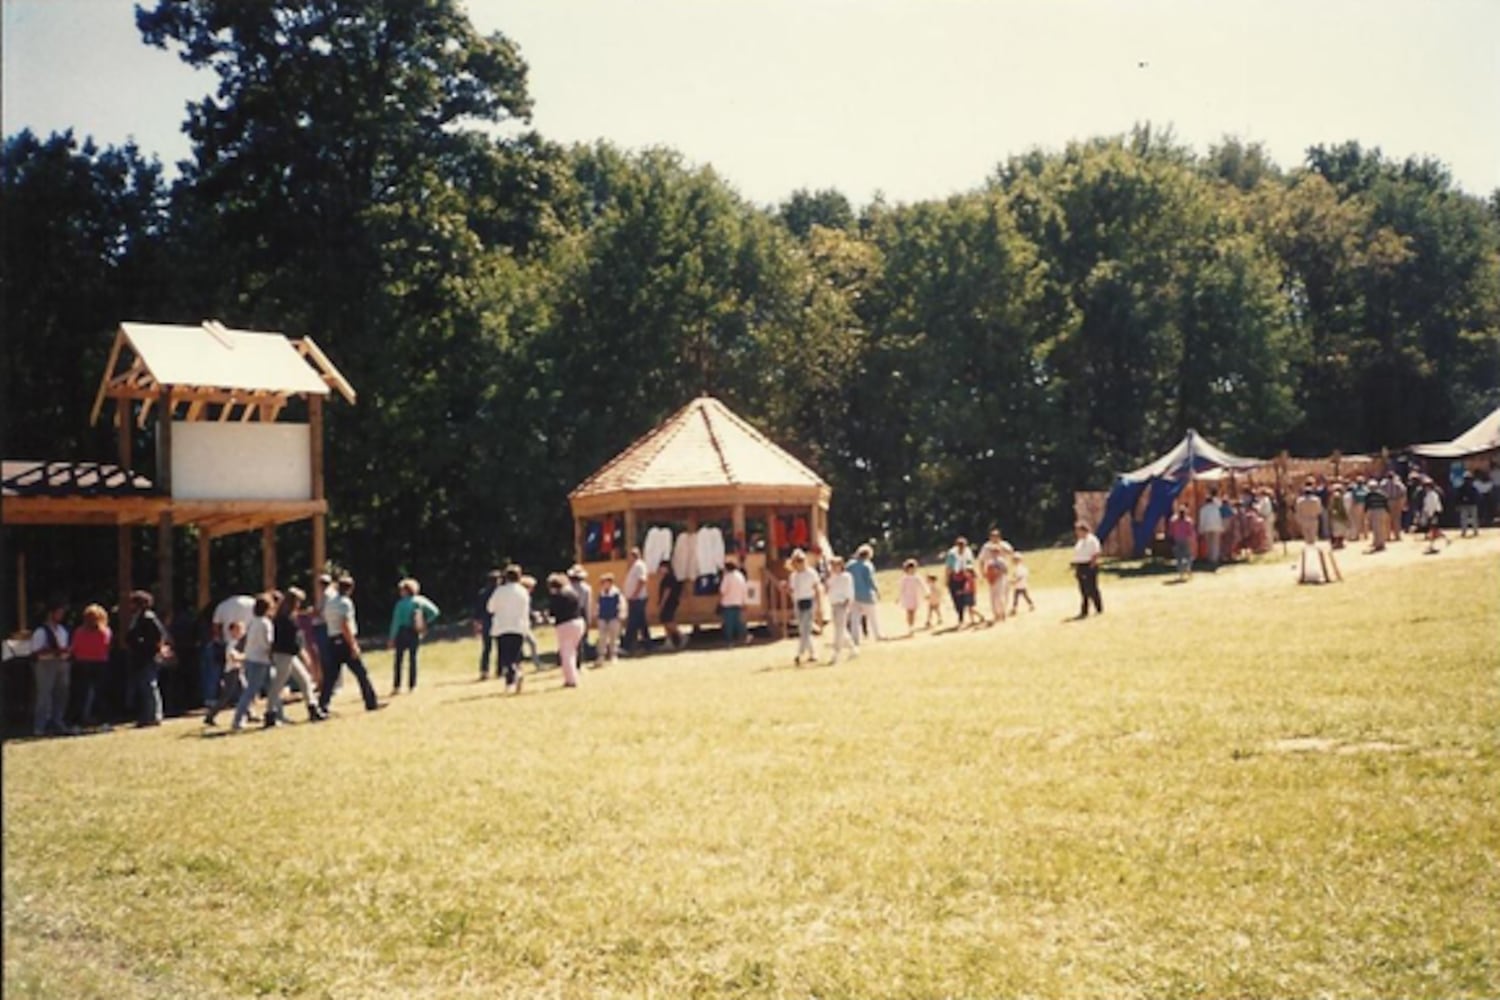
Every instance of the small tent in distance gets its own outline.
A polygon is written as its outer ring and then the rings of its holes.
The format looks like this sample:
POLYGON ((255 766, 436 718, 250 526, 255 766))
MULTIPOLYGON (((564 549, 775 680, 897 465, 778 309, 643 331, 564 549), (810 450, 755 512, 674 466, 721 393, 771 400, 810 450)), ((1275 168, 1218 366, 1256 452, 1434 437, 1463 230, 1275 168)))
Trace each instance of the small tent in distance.
POLYGON ((1247 472, 1264 464, 1258 460, 1238 457, 1222 450, 1190 429, 1176 446, 1150 464, 1119 476, 1106 501, 1104 513, 1094 533, 1102 540, 1107 537, 1122 516, 1136 509, 1142 497, 1147 497, 1144 515, 1135 522, 1133 535, 1134 551, 1138 556, 1144 552, 1152 540, 1157 523, 1169 514, 1176 500, 1194 479, 1229 472, 1247 472))

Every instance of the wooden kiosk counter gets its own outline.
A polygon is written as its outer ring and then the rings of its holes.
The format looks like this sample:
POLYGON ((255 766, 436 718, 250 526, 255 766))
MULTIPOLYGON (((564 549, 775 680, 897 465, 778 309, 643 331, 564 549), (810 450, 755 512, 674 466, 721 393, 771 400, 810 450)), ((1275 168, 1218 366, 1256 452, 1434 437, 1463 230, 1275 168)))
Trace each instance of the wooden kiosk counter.
MULTIPOLYGON (((714 397, 704 395, 688 403, 578 486, 569 496, 574 523, 575 560, 586 569, 596 593, 600 576, 611 572, 622 588, 632 545, 645 548, 651 528, 670 528, 674 545, 684 532, 718 528, 725 554, 739 557, 751 589, 745 620, 783 628, 791 616, 778 582, 786 577, 784 559, 794 547, 825 549, 831 489, 825 481, 714 397)), ((682 626, 718 623, 718 593, 707 578, 702 588, 685 579, 676 621, 682 626)), ((650 579, 648 621, 659 625, 658 568, 648 560, 650 579)))

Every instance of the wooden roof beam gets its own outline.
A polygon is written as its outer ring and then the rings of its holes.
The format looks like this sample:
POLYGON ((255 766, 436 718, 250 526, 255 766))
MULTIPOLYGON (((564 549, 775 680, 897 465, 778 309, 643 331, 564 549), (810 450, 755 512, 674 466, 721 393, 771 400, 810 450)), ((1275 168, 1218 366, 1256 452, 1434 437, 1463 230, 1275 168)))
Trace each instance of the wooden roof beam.
POLYGON ((122 332, 117 331, 104 372, 104 377, 101 381, 90 416, 90 426, 94 426, 97 422, 105 399, 105 388, 118 361, 124 337, 122 332))
POLYGON ((336 367, 311 337, 305 336, 293 341, 294 346, 304 357, 309 359, 320 372, 325 382, 337 391, 351 404, 356 403, 357 395, 351 384, 346 380, 336 367))

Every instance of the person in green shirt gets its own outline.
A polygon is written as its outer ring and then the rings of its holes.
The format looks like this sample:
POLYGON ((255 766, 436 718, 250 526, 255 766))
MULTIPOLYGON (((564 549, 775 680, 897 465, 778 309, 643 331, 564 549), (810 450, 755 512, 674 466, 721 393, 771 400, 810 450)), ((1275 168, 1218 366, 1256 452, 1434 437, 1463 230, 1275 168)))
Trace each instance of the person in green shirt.
POLYGON ((401 684, 403 653, 410 656, 408 691, 413 691, 417 685, 418 649, 427 629, 440 616, 439 608, 429 599, 421 595, 419 582, 412 578, 405 578, 398 583, 398 591, 401 595, 393 610, 390 627, 390 639, 394 649, 394 674, 392 696, 400 692, 401 684))

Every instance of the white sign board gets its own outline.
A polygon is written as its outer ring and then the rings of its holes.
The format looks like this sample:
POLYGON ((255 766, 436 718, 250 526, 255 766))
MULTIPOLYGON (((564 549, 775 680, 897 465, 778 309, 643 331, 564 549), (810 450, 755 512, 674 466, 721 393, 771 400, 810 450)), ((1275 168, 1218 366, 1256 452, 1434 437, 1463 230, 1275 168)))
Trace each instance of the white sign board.
POLYGON ((174 500, 312 500, 311 428, 304 423, 173 422, 171 430, 171 490, 174 500))

